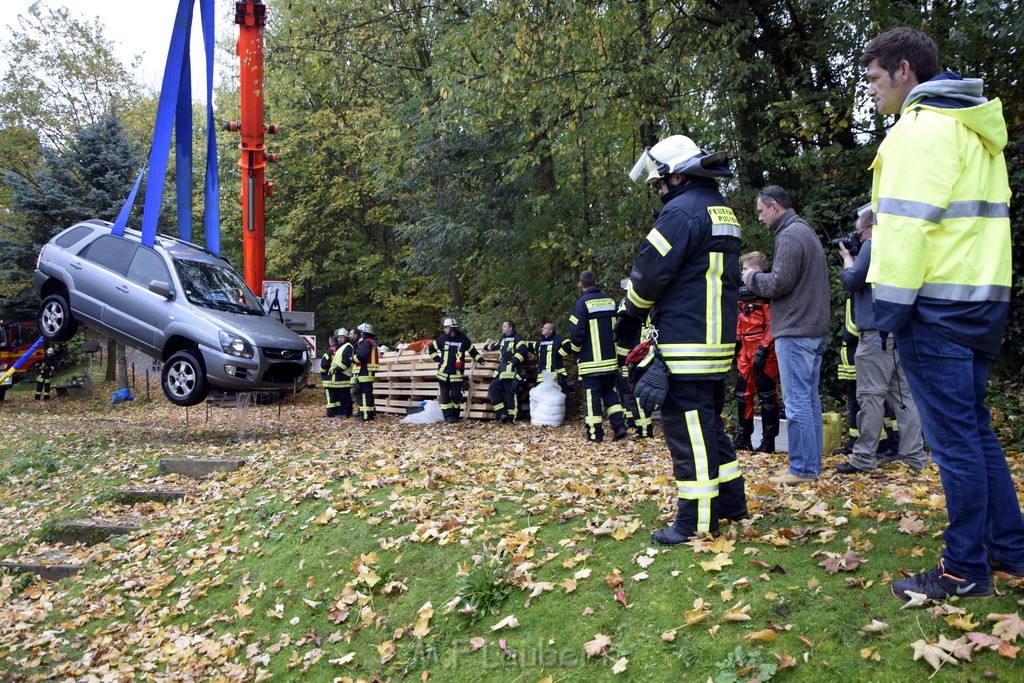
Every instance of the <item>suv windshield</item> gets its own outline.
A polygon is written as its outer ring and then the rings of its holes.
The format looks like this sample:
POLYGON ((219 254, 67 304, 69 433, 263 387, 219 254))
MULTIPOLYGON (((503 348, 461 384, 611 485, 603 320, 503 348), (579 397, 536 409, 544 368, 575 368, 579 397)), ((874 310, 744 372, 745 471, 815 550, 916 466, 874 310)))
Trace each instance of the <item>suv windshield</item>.
POLYGON ((231 268, 206 261, 187 260, 175 258, 174 264, 188 301, 199 306, 219 310, 262 316, 264 312, 260 303, 242 279, 231 268))

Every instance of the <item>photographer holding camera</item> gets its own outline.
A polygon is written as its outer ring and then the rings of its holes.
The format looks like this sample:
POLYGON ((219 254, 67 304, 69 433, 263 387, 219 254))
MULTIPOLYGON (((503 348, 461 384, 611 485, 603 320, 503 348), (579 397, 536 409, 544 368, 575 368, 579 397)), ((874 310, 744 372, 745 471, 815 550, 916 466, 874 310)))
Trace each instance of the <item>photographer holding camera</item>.
POLYGON ((866 279, 870 263, 873 213, 869 204, 859 208, 855 234, 860 247, 855 257, 850 248, 855 241, 835 240, 844 266, 840 276, 843 286, 853 295, 854 317, 860 337, 856 352, 857 384, 856 398, 859 405, 857 424, 859 434, 848 461, 837 464, 836 471, 842 474, 869 472, 877 465, 876 453, 883 427, 884 404, 887 397, 895 413, 901 436, 899 451, 895 457, 882 459, 883 465, 900 459, 918 473, 927 463, 919 414, 909 390, 893 340, 888 340, 888 346, 876 326, 872 290, 866 279))

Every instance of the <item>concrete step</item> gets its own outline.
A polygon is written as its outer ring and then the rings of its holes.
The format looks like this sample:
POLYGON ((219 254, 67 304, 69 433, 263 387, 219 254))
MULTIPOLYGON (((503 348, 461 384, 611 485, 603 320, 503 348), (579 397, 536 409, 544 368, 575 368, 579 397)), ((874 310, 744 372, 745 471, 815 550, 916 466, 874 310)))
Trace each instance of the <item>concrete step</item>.
POLYGON ((129 534, 138 530, 141 526, 141 518, 135 517, 126 517, 113 519, 107 518, 91 518, 87 517, 60 521, 53 524, 45 535, 47 542, 59 542, 68 545, 79 543, 86 545, 92 545, 105 541, 113 536, 129 534))
POLYGON ((158 490, 136 489, 122 489, 114 492, 114 500, 119 503, 127 505, 133 505, 138 503, 151 502, 157 502, 166 504, 179 501, 185 498, 187 492, 179 490, 158 490))
POLYGON ((86 563, 73 558, 72 554, 62 549, 51 549, 35 555, 0 561, 0 567, 19 572, 33 573, 48 581, 57 581, 79 573, 84 569, 86 563))
POLYGON ((164 458, 159 461, 159 468, 161 472, 180 475, 195 478, 200 478, 218 472, 231 472, 236 471, 242 467, 245 461, 241 459, 216 459, 182 458, 178 459, 164 458))

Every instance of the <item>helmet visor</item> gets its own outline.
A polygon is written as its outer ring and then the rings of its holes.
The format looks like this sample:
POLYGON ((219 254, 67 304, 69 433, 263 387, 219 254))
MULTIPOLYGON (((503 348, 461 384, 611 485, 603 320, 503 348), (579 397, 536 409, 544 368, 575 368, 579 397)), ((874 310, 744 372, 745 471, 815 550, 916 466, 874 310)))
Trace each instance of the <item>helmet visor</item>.
POLYGON ((663 170, 667 173, 667 168, 650 155, 650 147, 646 147, 629 173, 630 179, 635 182, 642 180, 645 183, 652 183, 664 175, 663 170))

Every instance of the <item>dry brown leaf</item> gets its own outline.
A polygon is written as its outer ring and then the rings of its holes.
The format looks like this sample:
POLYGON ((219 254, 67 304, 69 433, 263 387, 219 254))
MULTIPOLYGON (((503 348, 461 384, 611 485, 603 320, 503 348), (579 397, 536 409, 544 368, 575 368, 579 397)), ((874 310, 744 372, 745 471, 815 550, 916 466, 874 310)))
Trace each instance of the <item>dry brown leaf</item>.
POLYGON ((738 622, 742 622, 749 621, 751 618, 748 613, 752 607, 748 604, 744 605, 742 600, 722 614, 725 621, 738 622))
POLYGON ((813 554, 812 557, 823 555, 827 558, 817 564, 824 568, 827 573, 832 574, 839 572, 851 572, 855 570, 866 561, 856 555, 858 554, 851 550, 842 555, 825 551, 819 551, 813 554))
POLYGON ((979 626, 981 622, 972 622, 972 614, 950 614, 944 617, 945 621, 950 625, 963 631, 971 631, 979 626))
POLYGON ((905 602, 900 608, 901 610, 911 608, 925 606, 929 600, 926 594, 914 592, 909 590, 905 592, 911 599, 905 602))
POLYGON ((861 659, 873 661, 880 661, 881 657, 880 655, 874 647, 867 647, 861 649, 859 653, 861 658, 861 659))
POLYGON ((627 667, 629 661, 626 657, 622 657, 616 661, 612 668, 612 673, 617 675, 625 671, 627 667))
POLYGON ((714 572, 721 571, 724 566, 732 565, 733 563, 730 557, 724 553, 720 553, 711 560, 699 563, 703 570, 707 572, 714 572))
POLYGON ((470 639, 469 643, 471 652, 476 651, 482 648, 486 645, 486 640, 481 637, 475 637, 470 639))
POLYGON ((518 627, 519 623, 515 616, 516 615, 510 615, 496 624, 490 627, 490 631, 496 631, 505 628, 513 629, 518 627))
POLYGON ((1024 635, 1024 622, 1017 613, 1009 614, 997 614, 993 613, 986 617, 987 621, 995 622, 992 631, 994 635, 1012 643, 1019 637, 1024 635))
POLYGON ((743 640, 748 643, 755 642, 769 642, 778 638, 779 636, 778 632, 769 628, 754 632, 749 633, 743 636, 743 640))
POLYGON ((779 670, 795 667, 797 663, 795 658, 787 653, 772 653, 778 661, 777 668, 779 670))
POLYGON ((584 649, 588 657, 594 657, 604 655, 611 643, 611 639, 606 635, 598 633, 595 636, 593 640, 589 641, 584 644, 584 649))
POLYGON ((914 642, 912 645, 914 652, 913 660, 916 661, 923 658, 936 671, 946 664, 957 665, 957 659, 942 649, 937 644, 922 639, 914 642))
POLYGON ((871 633, 881 632, 889 628, 889 625, 883 621, 876 619, 871 619, 873 620, 861 628, 861 631, 871 633))
POLYGON ((897 530, 902 533, 917 536, 921 536, 926 532, 928 528, 921 519, 912 514, 907 514, 902 517, 897 530))
POLYGON ((684 617, 687 625, 691 626, 701 622, 711 614, 711 607, 705 603, 701 597, 694 600, 693 609, 685 612, 684 617))
POLYGON ((970 641, 964 636, 956 640, 948 640, 944 634, 940 634, 939 640, 936 644, 940 648, 955 657, 961 661, 971 661, 971 656, 977 646, 970 641))

